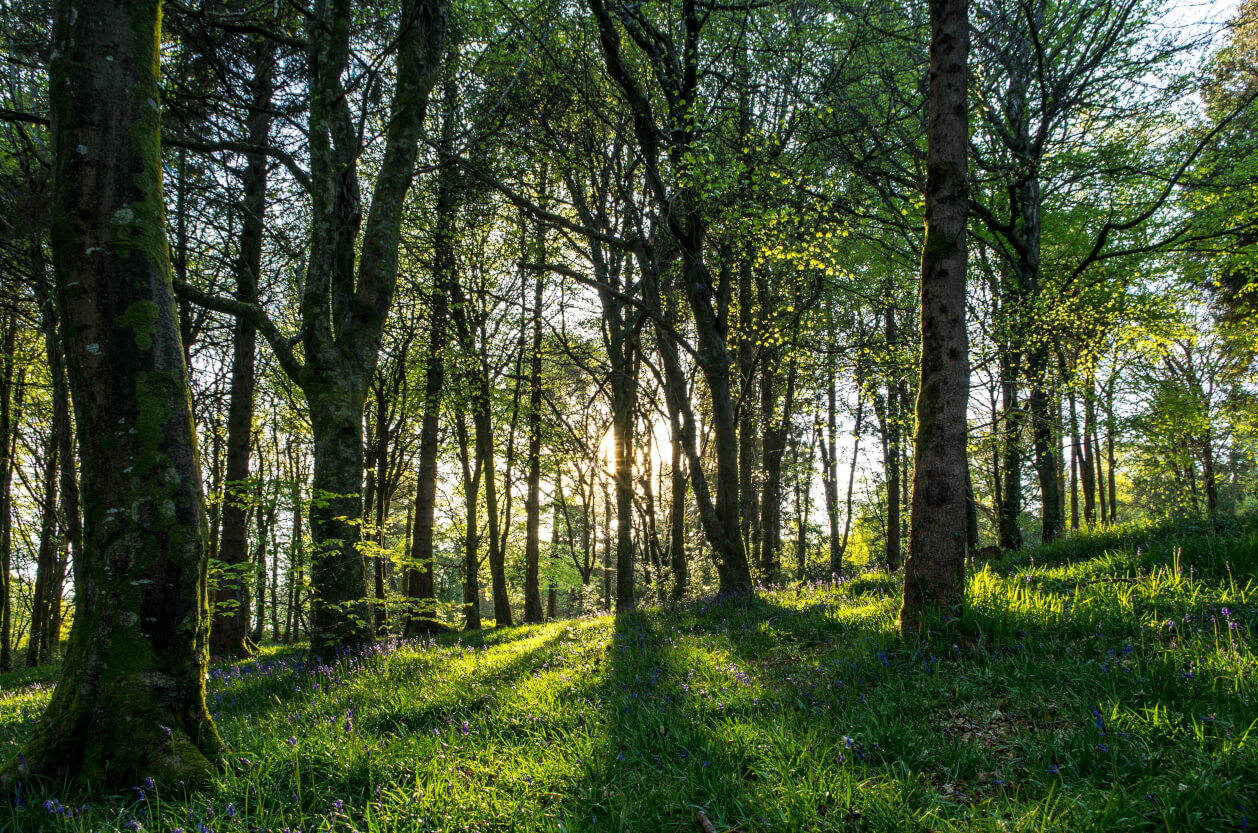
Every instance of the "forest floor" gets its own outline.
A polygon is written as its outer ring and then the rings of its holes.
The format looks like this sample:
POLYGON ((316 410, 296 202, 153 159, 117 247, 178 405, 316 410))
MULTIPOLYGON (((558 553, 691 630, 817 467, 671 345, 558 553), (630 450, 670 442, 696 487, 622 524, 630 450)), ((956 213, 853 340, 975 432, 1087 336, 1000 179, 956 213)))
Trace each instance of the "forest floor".
MULTIPOLYGON (((0 809, 0 829, 195 831, 696 831, 1232 831, 1258 824, 1258 578, 1258 523, 1196 523, 1139 530, 1125 529, 1082 535, 972 572, 967 613, 918 642, 897 639, 898 587, 885 573, 867 572, 839 583, 767 590, 753 600, 695 601, 673 607, 412 642, 392 642, 334 663, 312 664, 296 649, 272 649, 252 661, 214 668, 209 683, 209 706, 231 751, 212 791, 188 797, 160 787, 92 797, 11 796, 0 809)), ((52 670, 7 674, 0 682, 0 752, 14 754, 50 693, 52 670)))

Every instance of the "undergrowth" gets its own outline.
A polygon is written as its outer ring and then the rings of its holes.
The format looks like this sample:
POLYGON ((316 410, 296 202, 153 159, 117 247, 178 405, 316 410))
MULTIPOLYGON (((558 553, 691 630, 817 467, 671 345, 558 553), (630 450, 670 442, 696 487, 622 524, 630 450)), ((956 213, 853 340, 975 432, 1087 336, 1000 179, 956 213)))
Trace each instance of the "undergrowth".
MULTIPOLYGON (((719 831, 1060 831, 1105 830, 1227 831, 1246 829, 1258 805, 1258 672, 1252 635, 1258 623, 1258 533, 1252 523, 1099 532, 1020 554, 970 575, 967 611, 911 644, 897 639, 898 587, 886 573, 864 573, 839 583, 763 590, 756 598, 696 601, 673 607, 412 642, 395 641, 326 663, 308 661, 300 651, 271 649, 251 661, 213 669, 209 683, 209 706, 231 750, 212 791, 184 796, 176 785, 139 784, 122 795, 15 794, 0 809, 0 827, 16 830, 283 831, 699 831, 699 812, 719 831)), ((0 698, 0 746, 14 754, 51 691, 48 675, 4 680, 0 698)))

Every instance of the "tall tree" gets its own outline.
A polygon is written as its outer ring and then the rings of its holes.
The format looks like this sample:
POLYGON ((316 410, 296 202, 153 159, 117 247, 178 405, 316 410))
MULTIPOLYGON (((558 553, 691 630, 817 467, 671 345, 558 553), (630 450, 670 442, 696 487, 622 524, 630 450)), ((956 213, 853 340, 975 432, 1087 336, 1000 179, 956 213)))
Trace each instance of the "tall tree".
POLYGON ((364 149, 364 133, 356 125, 349 85, 374 82, 351 76, 350 63, 354 10, 349 0, 317 0, 309 18, 307 45, 312 222, 309 259, 300 299, 301 330, 297 338, 287 338, 258 304, 216 297, 182 285, 180 294, 219 310, 250 318, 270 345, 282 369, 303 391, 310 410, 314 466, 310 522, 314 548, 311 576, 314 593, 311 645, 316 654, 373 638, 369 615, 365 563, 359 550, 364 454, 363 420, 369 384, 378 362, 382 335, 396 289, 398 246, 403 204, 411 183, 430 92, 438 77, 444 54, 447 12, 444 0, 403 0, 392 45, 396 53, 394 88, 380 162, 364 224, 359 172, 364 149), (298 341, 303 348, 300 359, 292 347, 298 341))
MULTIPOLYGON (((223 568, 215 595, 216 614, 211 631, 210 650, 214 656, 239 658, 248 654, 248 593, 243 571, 249 562, 247 543, 247 513, 251 488, 249 480, 253 429, 256 341, 256 326, 250 318, 241 316, 234 323, 230 400, 227 417, 226 468, 222 508, 220 540, 217 557, 223 568)), ((242 180, 240 249, 234 264, 237 300, 256 304, 262 263, 264 218, 267 202, 267 158, 260 149, 268 144, 272 115, 273 74, 276 48, 274 40, 256 37, 250 48, 251 94, 246 120, 246 142, 256 149, 247 154, 242 180)))
POLYGON ((154 0, 127 3, 92 0, 58 4, 51 69, 54 223, 52 240, 58 297, 63 316, 70 385, 80 437, 85 534, 83 560, 76 573, 76 613, 64 667, 51 699, 21 757, 5 766, 4 779, 78 777, 116 787, 135 785, 144 777, 195 784, 208 780, 212 759, 222 746, 204 701, 208 604, 205 593, 207 524, 192 426, 188 374, 175 317, 165 233, 158 111, 159 89, 160 5, 154 0))
POLYGON ((967 63, 969 47, 968 0, 931 0, 929 87, 927 107, 927 172, 925 202, 925 241, 922 253, 920 387, 916 404, 915 453, 910 513, 909 552, 905 564, 905 590, 899 625, 905 635, 920 629, 927 606, 950 607, 960 602, 966 550, 967 417, 969 366, 966 308, 968 181, 967 63))

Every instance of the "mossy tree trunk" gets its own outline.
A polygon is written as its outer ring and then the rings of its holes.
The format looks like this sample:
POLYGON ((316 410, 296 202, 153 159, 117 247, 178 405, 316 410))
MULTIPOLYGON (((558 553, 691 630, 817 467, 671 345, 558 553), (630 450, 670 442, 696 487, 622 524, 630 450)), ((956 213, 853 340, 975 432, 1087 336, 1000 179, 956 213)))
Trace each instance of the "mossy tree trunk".
POLYGON ((84 525, 83 562, 77 571, 75 619, 61 678, 21 758, 5 766, 5 781, 43 777, 54 783, 73 777, 115 788, 131 786, 150 776, 166 783, 203 783, 222 745, 205 706, 204 687, 209 619, 205 587, 208 531, 195 444, 187 373, 175 313, 165 236, 158 115, 159 86, 160 5, 154 0, 127 3, 82 0, 58 5, 51 66, 54 218, 52 244, 73 401, 80 439, 84 525))
POLYGON ((960 605, 964 574, 966 534, 967 409, 969 385, 968 342, 966 315, 968 176, 967 60, 969 43, 968 0, 931 0, 926 182, 925 237, 921 266, 921 331, 920 388, 916 405, 915 454, 910 512, 909 552, 905 564, 905 588, 900 624, 905 635, 919 630, 928 607, 945 609, 960 605))

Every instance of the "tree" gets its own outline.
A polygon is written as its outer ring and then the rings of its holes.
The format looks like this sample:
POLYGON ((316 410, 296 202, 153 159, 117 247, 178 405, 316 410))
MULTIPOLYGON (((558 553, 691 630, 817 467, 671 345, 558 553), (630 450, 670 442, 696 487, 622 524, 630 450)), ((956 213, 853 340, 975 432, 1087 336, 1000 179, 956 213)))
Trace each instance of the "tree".
POLYGON ((403 204, 410 187, 429 97, 444 58, 447 11, 443 0, 404 0, 398 13, 395 86, 379 165, 364 223, 359 167, 365 149, 363 133, 356 128, 348 85, 368 81, 350 78, 351 32, 355 18, 348 0, 321 0, 314 5, 308 28, 310 193, 312 212, 309 258, 300 300, 301 330, 296 338, 286 337, 259 304, 211 296, 182 285, 181 294, 204 305, 250 319, 266 339, 285 373, 302 389, 310 409, 314 464, 310 521, 314 544, 312 650, 318 653, 372 639, 364 561, 359 549, 364 457, 363 420, 369 385, 377 364, 383 332, 396 289, 398 249, 403 204), (292 348, 300 343, 301 357, 292 348))
POLYGON ((83 562, 76 571, 76 613, 62 676, 21 758, 6 765, 4 779, 78 777, 116 787, 131 785, 148 776, 194 784, 207 780, 213 759, 222 746, 204 701, 208 604, 205 596, 207 525, 193 433, 187 369, 176 323, 165 233, 158 110, 159 4, 154 0, 124 4, 90 1, 58 4, 54 55, 51 67, 54 226, 52 240, 58 299, 63 318, 71 390, 80 439, 84 525, 83 562))
POLYGON ((967 418, 969 366, 966 308, 968 173, 967 61, 969 44, 968 0, 930 0, 931 36, 927 125, 926 235, 922 255, 920 388, 916 404, 915 449, 908 555, 905 564, 905 588, 900 623, 904 635, 918 630, 927 606, 946 608, 957 604, 962 591, 966 548, 967 418))

